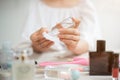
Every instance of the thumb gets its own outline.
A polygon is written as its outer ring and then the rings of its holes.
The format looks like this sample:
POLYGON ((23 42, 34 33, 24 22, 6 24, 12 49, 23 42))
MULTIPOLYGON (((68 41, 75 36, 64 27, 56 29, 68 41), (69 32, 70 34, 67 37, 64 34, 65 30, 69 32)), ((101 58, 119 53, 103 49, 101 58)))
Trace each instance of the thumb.
POLYGON ((80 23, 80 20, 78 19, 72 18, 73 22, 75 23, 74 28, 78 28, 80 23))

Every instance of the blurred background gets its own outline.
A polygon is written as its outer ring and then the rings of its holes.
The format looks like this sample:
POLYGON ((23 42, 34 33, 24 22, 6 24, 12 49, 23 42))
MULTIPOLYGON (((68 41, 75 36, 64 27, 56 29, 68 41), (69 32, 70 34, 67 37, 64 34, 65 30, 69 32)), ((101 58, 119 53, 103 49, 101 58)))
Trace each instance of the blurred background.
MULTIPOLYGON (((0 0, 0 46, 5 41, 11 41, 13 45, 13 46, 19 44, 21 40, 21 34, 24 27, 28 10, 30 0, 0 0)), ((102 30, 103 37, 106 41, 107 45, 107 50, 115 50, 120 51, 120 0, 91 0, 96 8, 98 17, 99 19, 99 23, 102 30)))

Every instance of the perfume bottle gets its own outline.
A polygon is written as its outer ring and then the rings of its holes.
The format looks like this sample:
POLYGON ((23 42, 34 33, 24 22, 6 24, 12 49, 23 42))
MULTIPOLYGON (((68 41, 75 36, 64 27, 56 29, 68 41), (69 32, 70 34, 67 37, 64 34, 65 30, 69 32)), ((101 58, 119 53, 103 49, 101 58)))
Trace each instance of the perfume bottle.
POLYGON ((45 80, 72 80, 72 72, 71 68, 70 68, 63 66, 46 66, 44 72, 44 74, 45 80))
POLYGON ((119 78, 119 54, 114 54, 114 57, 112 69, 112 80, 119 80, 118 76, 119 78))
POLYGON ((20 56, 19 59, 14 61, 12 70, 13 76, 13 80, 34 80, 34 71, 35 73, 34 69, 35 71, 34 62, 32 62, 32 61, 27 59, 27 53, 26 55, 24 51, 20 56))
MULTIPOLYGON (((65 19, 61 22, 60 23, 63 28, 70 28, 74 26, 75 24, 73 20, 72 21, 72 17, 69 17, 65 19)), ((59 32, 57 27, 55 25, 48 34, 52 36, 54 36, 58 34, 59 32)))

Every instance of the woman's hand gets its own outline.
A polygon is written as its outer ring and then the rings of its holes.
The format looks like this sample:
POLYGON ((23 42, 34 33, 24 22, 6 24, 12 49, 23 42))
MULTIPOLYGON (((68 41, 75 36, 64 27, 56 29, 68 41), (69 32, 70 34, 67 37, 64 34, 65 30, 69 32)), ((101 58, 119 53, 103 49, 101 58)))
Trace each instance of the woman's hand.
MULTIPOLYGON (((85 40, 81 40, 80 37, 80 33, 78 29, 80 22, 79 20, 73 18, 74 23, 75 21, 75 26, 72 27, 74 28, 66 28, 68 29, 62 28, 62 25, 60 29, 59 27, 59 30, 60 34, 58 36, 61 41, 67 46, 67 48, 75 54, 81 54, 87 52, 89 48, 88 44, 85 40)), ((60 23, 58 26, 60 27, 60 23)))
POLYGON ((33 33, 30 38, 32 42, 32 46, 35 52, 40 52, 48 50, 54 43, 53 41, 48 40, 44 38, 42 34, 43 32, 47 32, 47 29, 43 28, 41 28, 41 29, 33 33))
MULTIPOLYGON (((75 21, 75 26, 74 26, 71 28, 60 28, 59 30, 60 34, 58 36, 61 41, 64 42, 64 43, 70 51, 74 51, 74 50, 77 46, 80 40, 80 33, 78 29, 78 27, 80 23, 80 21, 76 19, 73 18, 74 23, 75 21)), ((59 26, 60 26, 60 25, 59 24, 59 26)))

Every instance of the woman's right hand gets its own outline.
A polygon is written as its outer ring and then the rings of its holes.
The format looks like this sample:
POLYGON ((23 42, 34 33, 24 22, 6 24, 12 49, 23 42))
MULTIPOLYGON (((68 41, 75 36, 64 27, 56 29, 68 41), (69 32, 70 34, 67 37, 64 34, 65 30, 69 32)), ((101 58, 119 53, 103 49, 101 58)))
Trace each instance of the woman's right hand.
POLYGON ((48 40, 43 37, 42 33, 44 32, 48 32, 47 29, 43 28, 41 28, 41 29, 33 33, 30 37, 30 38, 32 42, 32 46, 35 52, 41 52, 46 51, 55 43, 52 41, 48 40))

